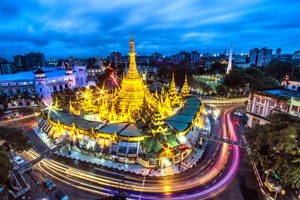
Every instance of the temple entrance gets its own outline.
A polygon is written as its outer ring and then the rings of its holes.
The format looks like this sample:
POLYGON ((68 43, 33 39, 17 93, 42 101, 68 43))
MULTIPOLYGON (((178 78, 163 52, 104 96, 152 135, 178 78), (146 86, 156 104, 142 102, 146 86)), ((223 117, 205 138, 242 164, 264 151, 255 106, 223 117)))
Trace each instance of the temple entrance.
POLYGON ((161 169, 162 169, 172 166, 172 159, 167 157, 161 157, 160 160, 160 165, 161 169))

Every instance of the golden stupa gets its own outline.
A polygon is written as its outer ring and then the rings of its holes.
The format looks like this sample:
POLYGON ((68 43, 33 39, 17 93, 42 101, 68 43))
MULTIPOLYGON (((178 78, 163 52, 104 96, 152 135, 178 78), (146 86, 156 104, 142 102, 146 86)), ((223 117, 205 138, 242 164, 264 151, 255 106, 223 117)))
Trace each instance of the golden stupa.
POLYGON ((131 113, 139 112, 143 107, 146 104, 151 107, 156 107, 156 100, 151 94, 147 87, 144 83, 142 78, 139 73, 137 69, 136 62, 134 47, 134 41, 131 35, 130 39, 129 68, 127 73, 123 78, 119 88, 118 89, 118 95, 116 98, 117 108, 120 110, 130 110, 131 113))
POLYGON ((76 101, 70 101, 69 109, 72 114, 80 115, 86 119, 97 121, 104 121, 108 120, 112 123, 125 122, 135 122, 141 119, 153 116, 157 111, 164 119, 172 114, 175 107, 177 108, 182 106, 182 100, 176 89, 175 80, 173 75, 169 90, 166 92, 163 86, 159 95, 157 91, 152 95, 148 87, 144 82, 138 71, 136 61, 133 38, 130 36, 129 68, 126 74, 122 78, 119 87, 115 89, 105 89, 105 85, 103 85, 102 89, 98 88, 92 90, 91 87, 87 87, 79 96, 76 96, 76 101))

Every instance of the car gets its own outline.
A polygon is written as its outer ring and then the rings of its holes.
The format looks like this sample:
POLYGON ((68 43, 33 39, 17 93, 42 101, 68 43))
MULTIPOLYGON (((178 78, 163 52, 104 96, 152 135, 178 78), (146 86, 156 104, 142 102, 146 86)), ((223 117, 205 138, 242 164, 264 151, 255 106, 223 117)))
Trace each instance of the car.
POLYGON ((55 197, 59 200, 69 200, 69 197, 60 190, 59 190, 55 193, 55 197))
POLYGON ((43 181, 43 185, 44 187, 45 188, 50 191, 54 190, 56 187, 56 186, 51 180, 47 179, 43 181))
POLYGON ((240 117, 244 116, 243 115, 243 113, 239 111, 237 111, 233 113, 235 114, 233 115, 236 115, 240 117))
POLYGON ((22 157, 18 156, 16 156, 14 157, 14 161, 17 165, 21 165, 25 163, 25 162, 22 157))
POLYGON ((32 168, 31 164, 27 164, 29 163, 25 161, 24 160, 21 156, 15 156, 17 157, 13 157, 15 158, 13 159, 17 166, 15 166, 15 169, 21 169, 22 172, 25 172, 31 170, 32 168))

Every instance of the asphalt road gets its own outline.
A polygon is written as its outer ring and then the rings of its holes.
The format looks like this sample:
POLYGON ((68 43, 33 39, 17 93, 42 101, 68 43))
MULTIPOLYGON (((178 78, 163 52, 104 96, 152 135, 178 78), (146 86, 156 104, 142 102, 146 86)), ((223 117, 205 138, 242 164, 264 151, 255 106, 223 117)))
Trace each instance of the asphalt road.
MULTIPOLYGON (((199 176, 204 176, 207 171, 216 163, 222 144, 217 142, 209 141, 207 149, 204 155, 198 163, 198 164, 191 169, 176 175, 157 178, 158 177, 146 177, 146 178, 136 175, 109 169, 99 166, 95 166, 91 164, 60 157, 55 155, 51 156, 52 159, 64 165, 71 166, 76 169, 99 175, 108 179, 118 180, 121 184, 127 184, 127 187, 111 187, 107 186, 104 188, 112 194, 116 194, 124 189, 125 189, 127 193, 131 193, 130 189, 131 187, 130 183, 134 182, 134 185, 139 185, 144 187, 142 188, 165 187, 167 183, 178 183, 185 184, 192 180, 199 178, 199 176)), ((255 195, 251 195, 251 200, 260 199, 255 177, 251 167, 244 159, 246 154, 244 150, 241 150, 241 161, 237 175, 222 191, 222 192, 211 197, 209 199, 219 200, 224 199, 232 200, 247 199, 249 191, 255 195)), ((82 180, 82 177, 72 177, 72 180, 70 181, 71 174, 57 173, 56 176, 63 181, 57 181, 52 178, 52 180, 57 184, 57 186, 73 199, 95 199, 101 195, 86 191, 79 188, 83 183, 89 185, 98 185, 92 180, 82 180), (64 184, 66 183, 62 183, 66 181, 72 184, 64 184)), ((33 125, 34 121, 28 121, 20 125, 26 130, 26 134, 30 139, 36 151, 41 152, 48 148, 30 128, 33 125)), ((167 191, 162 195, 156 197, 163 198, 173 197, 174 195, 190 193, 203 189, 216 181, 218 179, 214 179, 204 184, 200 184, 194 188, 186 189, 177 192, 167 191)), ((47 166, 42 163, 35 166, 31 174, 35 181, 40 181, 46 178, 51 178, 51 177, 41 170, 47 166)), ((221 126, 220 118, 212 121, 212 133, 216 135, 220 134, 221 126)), ((227 162, 223 170, 220 171, 218 178, 222 177, 225 170, 229 168, 231 162, 227 162)), ((140 198, 144 200, 144 195, 148 194, 142 190, 139 194, 140 198)), ((46 193, 46 195, 53 196, 53 193, 46 193)), ((57 172, 49 170, 52 174, 57 172)), ((227 108, 224 105, 222 109, 227 108)), ((34 190, 30 193, 34 194, 34 190)), ((92 189, 93 187, 86 186, 92 189)))

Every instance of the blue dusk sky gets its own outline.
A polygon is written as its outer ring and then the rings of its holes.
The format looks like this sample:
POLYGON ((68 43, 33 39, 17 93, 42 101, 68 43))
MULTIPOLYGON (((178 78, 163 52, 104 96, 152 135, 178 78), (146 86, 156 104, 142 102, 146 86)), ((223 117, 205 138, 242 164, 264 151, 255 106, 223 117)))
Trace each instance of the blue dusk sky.
POLYGON ((233 51, 237 53, 249 53, 250 49, 255 47, 282 48, 282 53, 291 53, 300 48, 300 0, 166 0, 162 1, 158 0, 23 0, 1 0, 0 11, 0 56, 11 60, 15 54, 24 54, 31 51, 38 51, 44 53, 47 58, 58 58, 70 56, 82 58, 93 56, 105 56, 114 51, 119 51, 123 54, 127 53, 129 49, 128 45, 130 32, 132 32, 136 43, 136 53, 141 54, 150 54, 154 52, 160 52, 167 56, 182 51, 193 51, 219 53, 233 45, 233 51))

